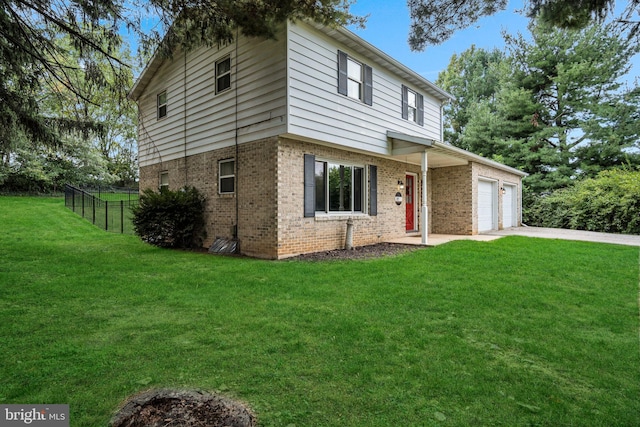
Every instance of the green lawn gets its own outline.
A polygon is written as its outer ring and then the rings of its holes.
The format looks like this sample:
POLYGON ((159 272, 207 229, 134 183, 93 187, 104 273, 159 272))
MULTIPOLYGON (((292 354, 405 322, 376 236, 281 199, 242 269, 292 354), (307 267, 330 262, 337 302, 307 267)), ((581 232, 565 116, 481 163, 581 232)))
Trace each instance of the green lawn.
POLYGON ((510 237, 491 242, 459 241, 394 257, 375 260, 326 262, 266 261, 162 250, 143 244, 134 236, 105 233, 64 207, 62 199, 2 197, 0 207, 0 403, 70 403, 72 426, 105 426, 120 402, 130 394, 153 387, 189 387, 216 390, 250 403, 262 426, 608 426, 640 425, 640 369, 638 292, 639 249, 624 246, 510 237))

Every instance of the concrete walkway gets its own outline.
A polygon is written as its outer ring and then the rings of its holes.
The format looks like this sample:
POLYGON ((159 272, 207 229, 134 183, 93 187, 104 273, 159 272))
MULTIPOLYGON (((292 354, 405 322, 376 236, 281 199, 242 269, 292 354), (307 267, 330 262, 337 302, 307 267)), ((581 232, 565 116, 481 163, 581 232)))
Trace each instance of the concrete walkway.
MULTIPOLYGON (((456 240, 489 241, 498 239, 504 236, 497 236, 485 234, 475 235, 460 235, 438 234, 429 234, 428 239, 427 246, 436 246, 456 240)), ((411 234, 404 237, 387 240, 385 241, 389 243, 394 243, 414 245, 422 245, 421 234, 411 234)))
MULTIPOLYGON (((428 239, 427 246, 434 246, 446 243, 455 240, 491 241, 506 236, 516 235, 529 237, 584 241, 625 245, 640 247, 640 236, 636 235, 629 235, 573 230, 535 227, 515 227, 502 230, 488 232, 476 235, 459 235, 429 234, 428 239)), ((396 243, 417 245, 421 245, 421 236, 419 233, 405 236, 401 238, 388 240, 389 243, 396 243)))
POLYGON ((635 235, 604 233, 587 231, 536 227, 515 227, 502 230, 485 233, 485 235, 492 236, 506 236, 515 235, 531 237, 557 239, 595 242, 634 246, 640 247, 640 235, 635 235))

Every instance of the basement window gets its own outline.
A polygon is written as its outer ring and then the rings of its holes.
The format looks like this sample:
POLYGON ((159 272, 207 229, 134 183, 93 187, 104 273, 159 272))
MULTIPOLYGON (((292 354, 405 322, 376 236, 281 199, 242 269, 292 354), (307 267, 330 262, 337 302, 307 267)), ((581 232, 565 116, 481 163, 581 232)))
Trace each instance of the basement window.
POLYGON ((160 174, 160 183, 159 188, 160 192, 164 191, 169 189, 169 173, 165 171, 160 174))

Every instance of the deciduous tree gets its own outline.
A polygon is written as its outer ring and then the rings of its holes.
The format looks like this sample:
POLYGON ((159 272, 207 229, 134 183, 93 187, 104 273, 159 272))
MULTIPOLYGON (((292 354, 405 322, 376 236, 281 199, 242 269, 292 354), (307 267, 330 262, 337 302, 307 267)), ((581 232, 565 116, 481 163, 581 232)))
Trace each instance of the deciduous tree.
POLYGON ((446 105, 444 110, 445 114, 444 128, 445 138, 449 143, 464 149, 475 151, 461 140, 461 136, 469 121, 472 114, 479 114, 482 108, 479 104, 489 101, 493 101, 499 88, 500 76, 505 63, 505 53, 497 49, 489 51, 477 48, 473 44, 470 48, 460 54, 454 54, 450 60, 448 67, 439 74, 436 84, 450 93, 455 94, 456 99, 446 105))
POLYGON ((60 134, 73 129, 85 132, 92 124, 71 119, 49 117, 40 110, 39 95, 43 85, 70 90, 80 99, 89 100, 89 94, 72 82, 69 75, 79 65, 71 66, 64 61, 65 53, 54 41, 60 36, 66 36, 80 53, 86 79, 96 85, 108 87, 112 84, 95 62, 98 57, 108 61, 114 73, 125 72, 127 66, 117 56, 121 41, 119 33, 125 26, 142 37, 142 46, 152 50, 162 39, 162 52, 167 53, 179 45, 188 48, 203 44, 211 44, 232 38, 237 27, 246 35, 272 37, 278 25, 289 19, 310 18, 323 23, 338 25, 362 21, 349 14, 349 0, 296 1, 292 0, 207 0, 196 2, 181 0, 153 0, 149 2, 126 2, 122 0, 68 1, 36 0, 1 0, 0 5, 0 143, 0 153, 4 153, 18 131, 28 138, 53 147, 61 142, 60 134), (142 17, 149 13, 157 14, 162 25, 159 30, 145 35, 141 30, 142 17))

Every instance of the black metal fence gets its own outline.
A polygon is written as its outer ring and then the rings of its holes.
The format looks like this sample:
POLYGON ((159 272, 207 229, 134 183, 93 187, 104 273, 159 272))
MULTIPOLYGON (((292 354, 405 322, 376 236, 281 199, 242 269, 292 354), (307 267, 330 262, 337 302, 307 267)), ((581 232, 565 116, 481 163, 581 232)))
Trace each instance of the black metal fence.
POLYGON ((107 231, 124 234, 135 234, 133 228, 131 207, 138 205, 138 189, 120 189, 112 188, 80 189, 70 185, 65 185, 65 206, 84 218, 90 221, 95 225, 107 231))

